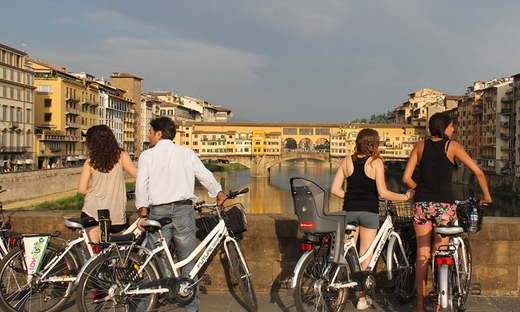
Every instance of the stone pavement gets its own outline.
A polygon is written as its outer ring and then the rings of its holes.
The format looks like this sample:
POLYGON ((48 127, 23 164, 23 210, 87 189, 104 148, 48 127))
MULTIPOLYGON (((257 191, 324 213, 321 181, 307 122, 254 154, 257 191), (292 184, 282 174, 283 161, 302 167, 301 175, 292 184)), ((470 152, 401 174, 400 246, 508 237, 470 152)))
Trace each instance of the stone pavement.
MULTIPOLYGON (((247 311, 241 304, 241 297, 236 294, 227 292, 209 292, 200 294, 200 299, 201 303, 199 307, 199 312, 238 312, 247 311)), ((477 311, 482 312, 493 312, 497 311, 512 312, 516 312, 520 311, 520 297, 470 296, 466 305, 467 312, 477 311)), ((257 293, 257 297, 259 305, 259 312, 267 312, 274 311, 291 312, 296 311, 293 298, 289 296, 283 291, 278 293, 257 293)), ((396 301, 393 297, 387 296, 380 296, 382 302, 387 302, 384 306, 375 307, 364 311, 410 312, 415 305, 415 300, 408 304, 402 304, 396 301)), ((164 312, 168 311, 177 312, 184 312, 184 309, 180 308, 174 303, 160 306, 158 312, 164 312)), ((77 311, 74 300, 70 301, 65 311, 69 312, 77 311)), ((357 311, 352 303, 348 303, 345 311, 357 311)))

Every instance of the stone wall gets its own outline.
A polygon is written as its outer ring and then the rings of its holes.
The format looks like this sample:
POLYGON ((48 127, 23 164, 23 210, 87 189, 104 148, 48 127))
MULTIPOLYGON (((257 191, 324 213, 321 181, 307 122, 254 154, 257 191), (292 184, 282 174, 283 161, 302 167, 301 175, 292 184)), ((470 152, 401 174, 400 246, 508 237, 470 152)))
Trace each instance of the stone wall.
MULTIPOLYGON (((273 214, 269 215, 248 215, 249 231, 245 232, 241 244, 252 273, 255 289, 260 292, 277 291, 285 291, 292 274, 293 269, 301 254, 298 241, 301 237, 298 227, 296 216, 291 214, 273 214)), ((482 284, 482 295, 513 296, 519 295, 520 269, 520 218, 503 218, 485 217, 482 231, 470 237, 473 254, 473 281, 482 284)), ((76 234, 64 227, 64 221, 71 217, 79 217, 79 212, 37 211, 7 211, 4 216, 12 221, 15 231, 23 233, 50 233, 58 230, 62 232, 61 238, 73 238, 76 234)), ((223 252, 219 251, 203 272, 210 275, 213 284, 205 286, 208 291, 226 291, 228 287, 226 276, 228 276, 227 261, 223 252)), ((135 220, 135 213, 130 220, 135 220)))
POLYGON ((82 168, 80 167, 75 167, 71 168, 60 168, 44 170, 3 173, 1 175, 1 180, 0 184, 3 189, 9 189, 9 192, 1 194, 0 200, 5 204, 10 202, 27 200, 58 193, 77 189, 79 178, 82 168))

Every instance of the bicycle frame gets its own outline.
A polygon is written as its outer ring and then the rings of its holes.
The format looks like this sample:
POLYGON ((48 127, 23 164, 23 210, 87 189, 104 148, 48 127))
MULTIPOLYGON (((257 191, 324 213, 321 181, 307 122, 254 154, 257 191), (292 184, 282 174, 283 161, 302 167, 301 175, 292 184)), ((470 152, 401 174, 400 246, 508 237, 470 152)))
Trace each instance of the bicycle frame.
MULTIPOLYGON (((458 294, 462 293, 459 268, 458 264, 461 260, 464 270, 466 270, 468 266, 465 256, 463 259, 459 259, 457 251, 460 248, 465 255, 466 253, 466 249, 462 239, 460 236, 462 233, 457 234, 449 235, 449 243, 440 247, 434 254, 432 258, 432 274, 434 282, 434 287, 436 291, 439 291, 439 286, 441 282, 437 276, 437 272, 435 269, 441 270, 445 265, 448 270, 454 270, 456 278, 456 285, 452 285, 456 288, 458 294)), ((437 302, 442 308, 446 308, 449 302, 444 302, 444 297, 437 302)), ((449 279, 449 272, 447 276, 449 279)))
MULTIPOLYGON (((149 265, 156 273, 160 272, 151 261, 161 252, 164 251, 166 255, 173 272, 173 277, 177 278, 181 277, 180 269, 196 258, 203 249, 204 251, 196 262, 194 267, 186 278, 193 280, 203 266, 210 260, 213 253, 223 242, 226 254, 229 256, 227 247, 225 243, 232 241, 235 245, 239 245, 234 238, 230 236, 224 220, 218 211, 219 221, 215 227, 208 235, 195 249, 186 259, 175 263, 169 250, 167 242, 162 235, 162 231, 158 229, 160 245, 151 250, 144 247, 137 247, 143 250, 146 255, 145 261, 141 265, 137 274, 142 274, 145 268, 149 265)), ((124 292, 128 295, 151 294, 167 293, 170 290, 168 288, 160 287, 162 288, 129 290, 127 288, 124 292)), ((113 250, 112 248, 107 248, 90 259, 89 263, 95 259, 113 250)), ((86 263, 77 278, 76 282, 77 284, 84 273, 84 269, 89 265, 86 263)), ((237 248, 240 257, 243 261, 243 255, 241 249, 237 248)), ((251 274, 248 269, 247 274, 251 274)), ((113 247, 118 246, 114 243, 113 247)), ((159 277, 163 278, 164 276, 159 277)))
MULTIPOLYGON (((392 260, 391 248, 395 243, 399 243, 399 249, 404 255, 405 252, 400 235, 394 231, 393 224, 390 215, 387 215, 384 222, 366 253, 358 258, 360 263, 368 259, 369 255, 373 254, 365 271, 372 271, 375 267, 384 247, 386 242, 389 240, 389 244, 387 250, 387 263, 388 279, 393 280, 392 271, 393 267, 392 260)), ((346 256, 349 249, 353 248, 357 251, 353 236, 350 236, 346 243, 344 243, 344 257, 346 256)), ((300 258, 294 270, 294 277, 300 271, 304 261, 308 254, 314 251, 306 251, 300 258)), ((337 274, 336 272, 334 279, 330 284, 341 286, 337 288, 351 287, 356 285, 355 282, 343 285, 335 282, 337 274)), ((290 288, 294 289, 297 283, 296 279, 292 279, 290 288)), ((405 261, 404 267, 410 267, 410 263, 406 257, 404 257, 405 261)))

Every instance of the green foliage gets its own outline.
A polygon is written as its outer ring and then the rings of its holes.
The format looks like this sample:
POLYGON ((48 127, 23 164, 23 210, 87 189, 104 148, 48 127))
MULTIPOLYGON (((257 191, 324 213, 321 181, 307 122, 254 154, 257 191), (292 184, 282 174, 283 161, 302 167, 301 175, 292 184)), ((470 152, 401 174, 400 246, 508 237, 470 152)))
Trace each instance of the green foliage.
POLYGON ((84 195, 78 193, 71 197, 66 198, 52 201, 46 201, 41 203, 34 207, 35 210, 82 210, 84 195))
POLYGON ((356 123, 381 124, 386 124, 387 122, 388 117, 390 116, 390 112, 388 112, 385 114, 376 115, 374 114, 371 116, 369 121, 365 118, 353 120, 352 123, 356 123))
MULTIPOLYGON (((37 210, 81 210, 83 206, 84 199, 85 195, 77 193, 73 196, 69 197, 52 201, 46 201, 35 206, 34 209, 37 210)), ((125 182, 126 190, 135 189, 135 182, 125 182)))

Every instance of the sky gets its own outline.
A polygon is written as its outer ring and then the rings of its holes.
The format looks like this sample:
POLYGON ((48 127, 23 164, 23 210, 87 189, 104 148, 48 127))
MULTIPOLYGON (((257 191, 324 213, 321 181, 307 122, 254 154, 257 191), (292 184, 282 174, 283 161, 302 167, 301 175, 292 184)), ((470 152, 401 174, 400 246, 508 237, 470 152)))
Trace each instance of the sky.
POLYGON ((493 1, 333 0, 265 0, 259 1, 237 0, 139 0, 82 1, 56 0, 35 1, 17 0, 3 3, 0 12, 0 43, 25 51, 31 56, 64 66, 70 72, 84 72, 107 79, 114 72, 126 72, 143 78, 143 92, 159 90, 177 92, 179 96, 190 95, 230 109, 237 120, 260 122, 297 122, 340 123, 387 113, 408 100, 408 94, 428 87, 450 95, 463 95, 475 81, 515 75, 520 72, 520 18, 520 0, 493 1))

